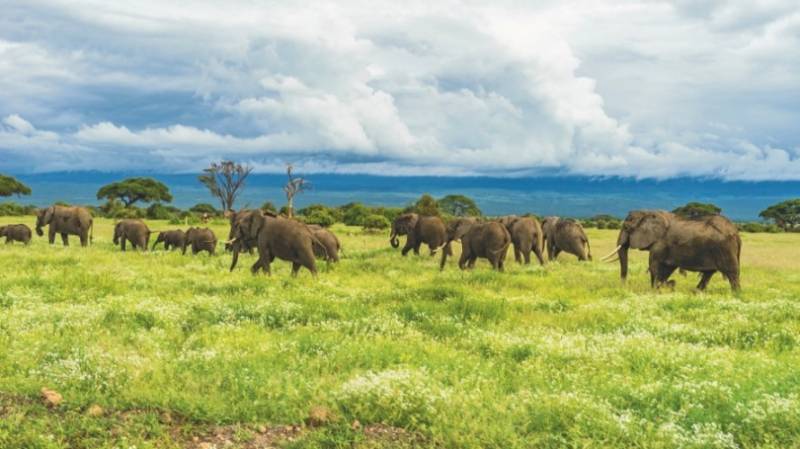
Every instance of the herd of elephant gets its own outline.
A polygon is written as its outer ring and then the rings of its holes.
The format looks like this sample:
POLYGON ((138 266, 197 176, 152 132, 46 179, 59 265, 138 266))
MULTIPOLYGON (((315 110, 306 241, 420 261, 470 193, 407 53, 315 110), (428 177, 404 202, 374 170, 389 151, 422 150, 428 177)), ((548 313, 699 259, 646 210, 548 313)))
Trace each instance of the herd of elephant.
MULTIPOLYGON (((555 260, 561 252, 572 254, 582 261, 592 261, 589 240, 580 223, 574 220, 548 216, 541 221, 532 216, 507 216, 492 220, 470 217, 453 219, 447 223, 438 216, 422 216, 415 213, 406 213, 397 217, 392 224, 389 243, 395 248, 399 248, 399 236, 406 235, 406 243, 402 250, 403 257, 413 250, 416 255, 423 244, 429 246, 431 256, 441 249, 440 269, 444 269, 448 256, 452 255, 451 243, 461 241, 462 251, 458 264, 461 269, 472 268, 479 257, 487 259, 495 270, 503 271, 507 249, 512 245, 516 262, 528 264, 532 252, 540 264, 545 264, 545 247, 549 261, 555 260)), ((631 211, 622 224, 617 241, 617 247, 602 259, 609 262, 619 261, 621 278, 625 281, 628 271, 628 251, 632 248, 649 252, 648 270, 653 288, 675 285, 670 277, 677 269, 702 273, 697 289, 704 290, 717 270, 726 277, 734 291, 739 290, 741 239, 735 225, 725 217, 717 215, 688 219, 666 211, 652 210, 631 211)), ((233 253, 230 271, 236 267, 240 252, 258 252, 258 258, 251 268, 251 273, 270 272, 270 264, 277 258, 291 262, 294 277, 303 266, 316 276, 316 258, 337 263, 342 246, 335 234, 327 229, 263 211, 247 209, 230 213, 230 232, 224 247, 233 253)), ((68 235, 78 235, 82 246, 86 246, 92 239, 93 219, 87 208, 56 205, 37 211, 36 232, 41 237, 47 225, 49 241, 53 245, 57 234, 61 235, 64 246, 68 244, 68 235)), ((173 230, 159 232, 152 248, 162 242, 167 250, 180 248, 184 254, 189 247, 194 255, 203 250, 214 255, 218 240, 211 229, 191 227, 187 231, 173 230)), ((125 251, 127 241, 136 249, 147 250, 152 232, 142 220, 126 219, 115 224, 113 242, 125 251)), ((32 234, 30 228, 23 224, 0 226, 0 237, 6 237, 6 243, 17 241, 29 244, 32 234)))

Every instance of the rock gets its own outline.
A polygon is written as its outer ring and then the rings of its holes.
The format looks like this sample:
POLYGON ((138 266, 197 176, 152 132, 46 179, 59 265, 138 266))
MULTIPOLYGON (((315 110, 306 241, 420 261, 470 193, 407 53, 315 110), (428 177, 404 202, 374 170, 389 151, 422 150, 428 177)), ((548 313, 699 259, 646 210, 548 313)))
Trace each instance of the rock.
POLYGON ((103 415, 104 411, 102 407, 96 404, 90 406, 87 412, 88 415, 94 417, 99 417, 103 415))
POLYGON ((334 420, 334 416, 332 411, 328 408, 323 406, 313 406, 310 411, 308 417, 306 420, 306 424, 311 427, 318 427, 323 426, 329 423, 334 420))
POLYGON ((45 404, 46 405, 51 408, 57 407, 59 405, 63 402, 63 398, 61 394, 53 390, 43 387, 41 390, 41 395, 44 400, 45 404))

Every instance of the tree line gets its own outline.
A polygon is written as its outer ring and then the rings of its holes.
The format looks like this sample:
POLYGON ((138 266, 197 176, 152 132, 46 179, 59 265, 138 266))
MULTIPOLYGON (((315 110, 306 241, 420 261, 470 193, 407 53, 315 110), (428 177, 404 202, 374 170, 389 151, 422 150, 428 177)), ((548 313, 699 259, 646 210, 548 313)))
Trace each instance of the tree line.
MULTIPOLYGON (((208 188, 209 192, 220 204, 219 208, 207 203, 199 203, 185 210, 169 205, 173 199, 168 187, 163 183, 150 177, 132 177, 102 186, 97 192, 97 199, 107 201, 99 206, 89 206, 97 216, 112 218, 143 218, 165 220, 175 223, 196 223, 202 220, 220 218, 233 209, 254 168, 232 161, 214 162, 198 176, 198 181, 208 188), (141 203, 149 204, 147 208, 137 207, 141 203)), ((337 222, 376 230, 388 228, 398 215, 409 212, 446 217, 479 216, 484 215, 473 199, 463 195, 448 195, 438 199, 424 193, 417 201, 405 207, 372 207, 356 202, 334 207, 318 204, 313 204, 294 211, 294 196, 312 189, 311 183, 303 177, 296 176, 290 164, 287 168, 287 182, 283 189, 287 199, 286 205, 277 207, 269 201, 261 205, 261 210, 293 216, 303 221, 327 227, 337 222)), ((740 229, 747 232, 800 232, 800 198, 783 201, 770 206, 758 214, 765 221, 738 223, 740 229)), ((709 203, 691 202, 672 211, 689 219, 722 213, 721 207, 709 203)), ((11 176, 0 174, 0 197, 31 195, 31 189, 23 183, 11 176)), ((620 218, 605 214, 581 219, 584 227, 604 229, 618 229, 622 223, 620 218)), ((25 206, 10 202, 0 203, 0 215, 29 215, 35 212, 36 206, 25 206)))

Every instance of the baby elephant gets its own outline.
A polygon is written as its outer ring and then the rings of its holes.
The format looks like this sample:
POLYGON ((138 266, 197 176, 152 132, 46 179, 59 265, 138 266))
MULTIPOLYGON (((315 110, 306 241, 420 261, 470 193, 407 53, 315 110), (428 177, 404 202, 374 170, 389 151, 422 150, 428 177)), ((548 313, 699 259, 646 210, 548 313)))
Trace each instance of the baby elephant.
POLYGON ((171 230, 159 232, 157 238, 152 247, 152 249, 155 249, 156 245, 163 242, 164 244, 165 250, 176 249, 184 247, 185 239, 185 235, 184 231, 180 230, 171 230))
POLYGON ((208 228, 202 228, 190 227, 185 234, 185 239, 182 248, 182 254, 186 254, 186 250, 188 246, 191 246, 192 254, 196 254, 201 251, 206 251, 211 255, 215 255, 215 252, 217 244, 217 239, 213 231, 208 228))
POLYGON ((327 262, 339 262, 339 253, 341 250, 341 245, 335 234, 331 231, 321 226, 312 224, 307 226, 317 240, 313 242, 313 250, 316 257, 324 260, 327 262))
POLYGON ((147 251, 151 232, 147 226, 142 220, 136 219, 123 219, 115 225, 113 237, 113 245, 120 245, 122 251, 126 251, 126 242, 130 242, 134 249, 138 249, 142 251, 147 251))
POLYGON ((6 244, 10 244, 15 241, 18 241, 28 245, 32 236, 32 232, 30 228, 23 224, 10 224, 12 225, 0 226, 0 237, 6 237, 6 244))

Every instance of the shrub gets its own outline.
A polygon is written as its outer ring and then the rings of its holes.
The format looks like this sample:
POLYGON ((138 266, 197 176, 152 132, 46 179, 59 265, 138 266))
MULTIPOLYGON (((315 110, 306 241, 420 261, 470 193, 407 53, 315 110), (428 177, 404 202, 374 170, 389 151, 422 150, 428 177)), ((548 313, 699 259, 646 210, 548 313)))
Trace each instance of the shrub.
POLYGON ((261 205, 260 210, 267 212, 275 213, 279 212, 275 206, 272 202, 268 201, 266 201, 261 205))
POLYGON ((332 214, 326 209, 317 209, 309 214, 304 216, 304 221, 309 224, 316 224, 324 227, 328 227, 332 225, 336 222, 332 214))
POLYGON ((12 202, 5 202, 0 204, 0 216, 13 216, 34 215, 38 209, 34 206, 30 205, 22 205, 12 202))
POLYGON ((345 210, 343 214, 343 222, 348 225, 360 226, 363 225, 364 221, 370 214, 370 212, 368 208, 362 204, 358 203, 354 203, 345 210))
POLYGON ((366 229, 375 230, 379 230, 386 229, 390 227, 391 223, 384 215, 372 214, 364 218, 363 223, 363 227, 366 229))
POLYGON ((146 217, 149 219, 168 220, 180 214, 182 212, 180 210, 174 207, 165 206, 159 203, 154 203, 146 209, 146 217))
POLYGON ((211 204, 205 203, 197 203, 188 210, 196 214, 202 214, 206 213, 210 215, 210 216, 214 216, 219 215, 219 211, 216 210, 211 204))

